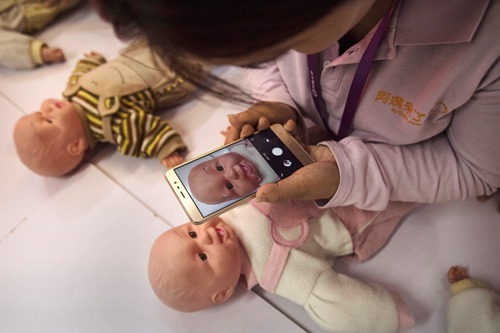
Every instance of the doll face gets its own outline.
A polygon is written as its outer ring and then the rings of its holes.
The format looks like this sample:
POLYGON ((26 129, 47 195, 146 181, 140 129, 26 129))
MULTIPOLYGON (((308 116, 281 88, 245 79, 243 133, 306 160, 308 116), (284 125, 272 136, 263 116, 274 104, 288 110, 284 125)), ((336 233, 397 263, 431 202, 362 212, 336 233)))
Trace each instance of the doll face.
POLYGON ((29 114, 19 119, 14 129, 14 139, 19 157, 26 166, 36 173, 46 176, 60 176, 72 170, 81 160, 88 145, 83 125, 75 108, 71 103, 54 99, 44 100, 41 106, 40 111, 29 114))
POLYGON ((238 238, 233 229, 219 218, 214 218, 200 225, 196 225, 189 223, 171 229, 164 234, 162 251, 166 251, 170 265, 180 272, 186 272, 182 278, 193 288, 200 289, 199 283, 207 286, 202 288, 210 293, 215 292, 235 285, 239 279, 241 268, 240 250, 238 238))
POLYGON ((195 197, 202 202, 209 204, 215 204, 241 197, 249 194, 259 186, 261 179, 260 175, 254 164, 239 154, 230 152, 213 159, 199 164, 192 169, 189 176, 189 182, 190 188, 195 197))
POLYGON ((29 114, 23 117, 19 121, 18 126, 22 127, 23 139, 37 142, 39 146, 47 147, 56 141, 62 145, 70 143, 81 130, 83 126, 75 108, 70 102, 53 99, 47 99, 41 103, 40 111, 29 114))

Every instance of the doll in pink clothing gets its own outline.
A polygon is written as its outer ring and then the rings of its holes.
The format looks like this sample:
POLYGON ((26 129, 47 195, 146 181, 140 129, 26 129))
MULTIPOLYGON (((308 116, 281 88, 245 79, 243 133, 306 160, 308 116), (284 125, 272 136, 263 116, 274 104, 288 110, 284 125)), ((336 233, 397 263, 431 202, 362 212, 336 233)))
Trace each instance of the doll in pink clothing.
POLYGON ((379 285, 360 281, 332 270, 332 263, 336 257, 354 255, 365 259, 375 253, 385 243, 396 224, 389 216, 365 214, 354 214, 348 209, 342 212, 345 219, 354 218, 360 223, 345 223, 332 210, 320 210, 310 202, 292 202, 276 204, 258 203, 253 201, 200 225, 187 223, 169 230, 158 237, 151 250, 149 265, 149 276, 152 287, 158 297, 169 307, 186 312, 198 311, 226 301, 231 297, 238 282, 242 281, 249 290, 258 284, 264 289, 302 305, 315 322, 324 329, 330 331, 383 333, 399 331, 413 326, 413 318, 409 310, 397 293, 390 291, 379 285), (365 234, 374 234, 377 239, 372 242, 365 234), (379 227, 389 232, 375 232, 379 227))

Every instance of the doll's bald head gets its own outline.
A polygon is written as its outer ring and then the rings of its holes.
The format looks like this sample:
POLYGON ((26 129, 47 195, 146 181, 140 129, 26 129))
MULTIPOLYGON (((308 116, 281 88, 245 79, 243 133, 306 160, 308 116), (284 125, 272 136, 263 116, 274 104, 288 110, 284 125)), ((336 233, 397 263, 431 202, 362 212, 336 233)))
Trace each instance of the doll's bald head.
POLYGON ((32 113, 22 117, 17 122, 14 129, 13 137, 17 153, 21 161, 31 170, 39 175, 55 177, 65 175, 77 167, 83 159, 88 144, 82 124, 77 113, 71 103, 62 101, 52 100, 48 100, 43 102, 41 111, 32 113))
POLYGON ((231 297, 239 280, 241 265, 239 242, 234 230, 219 218, 215 218, 200 225, 195 225, 188 223, 176 227, 167 231, 158 237, 152 247, 149 259, 149 275, 150 283, 155 293, 162 302, 173 309, 185 312, 192 312, 201 310, 226 301, 231 297))
POLYGON ((178 265, 178 258, 182 258, 176 255, 175 246, 173 246, 173 237, 174 231, 171 229, 158 237, 151 250, 149 260, 149 278, 152 289, 160 300, 169 307, 182 312, 195 312, 210 307, 213 303, 207 294, 204 287, 205 282, 202 277, 184 269, 184 266, 178 265))

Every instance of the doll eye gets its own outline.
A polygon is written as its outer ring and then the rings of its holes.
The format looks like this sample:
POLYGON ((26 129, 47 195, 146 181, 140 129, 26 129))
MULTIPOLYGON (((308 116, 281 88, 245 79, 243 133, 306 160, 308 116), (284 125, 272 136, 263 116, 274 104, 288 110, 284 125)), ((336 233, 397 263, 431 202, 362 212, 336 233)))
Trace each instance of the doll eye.
POLYGON ((209 258, 208 257, 205 253, 201 252, 198 254, 199 258, 203 261, 205 261, 209 258))
POLYGON ((217 171, 221 172, 224 171, 224 170, 223 166, 218 164, 217 166, 216 164, 216 167, 217 171))
POLYGON ((234 187, 232 183, 226 183, 226 188, 230 190, 232 190, 234 187))
POLYGON ((197 237, 197 233, 194 231, 189 231, 188 233, 190 237, 194 239, 195 238, 197 237))

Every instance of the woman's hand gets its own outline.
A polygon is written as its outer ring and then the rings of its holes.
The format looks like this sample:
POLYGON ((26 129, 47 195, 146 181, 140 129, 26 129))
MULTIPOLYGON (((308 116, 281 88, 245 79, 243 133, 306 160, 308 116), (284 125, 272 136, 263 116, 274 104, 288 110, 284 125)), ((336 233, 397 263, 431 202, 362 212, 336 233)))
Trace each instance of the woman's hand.
MULTIPOLYGON (((339 183, 339 171, 333 155, 327 146, 307 146, 306 149, 315 162, 300 169, 289 177, 275 184, 265 184, 257 191, 256 201, 279 202, 289 200, 306 200, 329 199, 335 194, 339 183)), ((225 143, 229 143, 240 138, 249 136, 256 131, 268 128, 271 124, 280 123, 294 136, 296 140, 302 143, 304 137, 300 132, 301 127, 296 125, 296 111, 291 107, 285 104, 277 102, 260 102, 255 104, 246 111, 233 115, 229 115, 230 126, 227 130, 225 143)))
POLYGON ((337 164, 333 155, 328 147, 324 146, 308 146, 307 151, 316 162, 305 166, 297 171, 289 177, 282 180, 277 183, 272 183, 262 185, 256 194, 256 201, 262 201, 271 203, 292 200, 309 200, 330 199, 335 193, 339 184, 339 172, 337 164))
POLYGON ((296 121, 297 119, 296 111, 291 107, 283 103, 275 102, 258 102, 245 111, 228 116, 230 125, 227 131, 225 143, 229 143, 236 140, 250 135, 257 131, 265 129, 276 123, 285 124, 289 119, 296 121))

